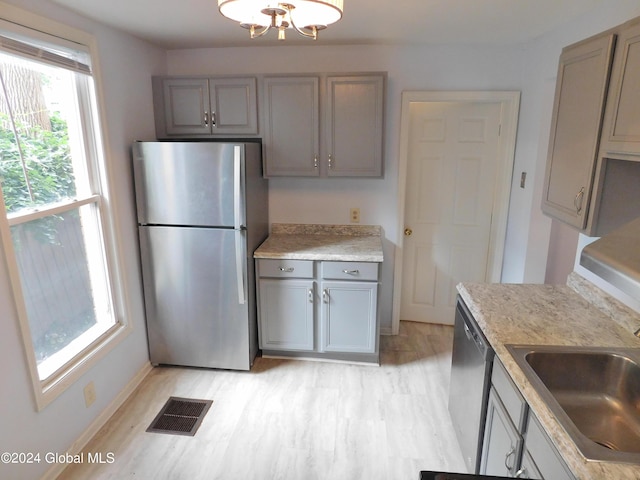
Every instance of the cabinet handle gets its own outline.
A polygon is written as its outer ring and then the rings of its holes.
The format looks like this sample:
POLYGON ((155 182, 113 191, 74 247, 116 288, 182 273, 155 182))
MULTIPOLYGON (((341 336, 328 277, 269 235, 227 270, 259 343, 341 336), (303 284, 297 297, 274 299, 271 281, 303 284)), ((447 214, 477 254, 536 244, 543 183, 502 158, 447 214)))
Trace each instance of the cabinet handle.
POLYGON ((211 123, 212 127, 217 127, 216 118, 216 113, 214 110, 211 115, 211 123))
POLYGON ((209 116, 208 112, 205 111, 204 114, 204 122, 205 126, 208 126, 209 124, 209 116))
POLYGON ((279 267, 279 269, 281 272, 290 273, 294 271, 294 267, 279 267))
POLYGON ((344 273, 350 275, 357 275, 359 274, 359 270, 358 269, 352 270, 345 270, 347 269, 341 271, 344 273))
POLYGON ((318 155, 314 156, 314 168, 317 169, 318 169, 319 166, 318 161, 318 156, 316 156, 318 155))
POLYGON ((514 478, 528 478, 527 475, 526 468, 522 468, 516 472, 514 476, 514 478))
POLYGON ((512 445, 508 453, 506 454, 504 464, 506 468, 510 473, 512 469, 512 466, 509 466, 508 462, 510 457, 515 453, 515 447, 513 446, 512 445))
POLYGON ((329 154, 328 159, 328 168, 330 169, 334 168, 333 167, 332 161, 333 162, 332 156, 333 155, 329 154))
POLYGON ((313 289, 309 288, 311 289, 308 289, 308 299, 309 303, 313 303, 314 302, 313 295, 313 289))
POLYGON ((577 216, 578 214, 579 216, 582 210, 582 203, 584 195, 584 187, 582 187, 578 193, 576 195, 574 199, 574 206, 576 209, 577 216), (579 202, 578 204, 578 200, 580 200, 579 202))
POLYGON ((323 289, 322 296, 324 304, 325 303, 329 303, 329 295, 327 289, 323 289))

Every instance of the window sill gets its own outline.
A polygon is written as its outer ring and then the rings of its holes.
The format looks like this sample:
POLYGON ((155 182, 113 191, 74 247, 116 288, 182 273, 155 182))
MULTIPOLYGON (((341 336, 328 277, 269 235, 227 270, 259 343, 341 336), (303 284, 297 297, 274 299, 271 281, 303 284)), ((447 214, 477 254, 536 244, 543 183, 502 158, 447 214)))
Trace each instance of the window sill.
MULTIPOLYGON (((101 359, 105 357, 111 351, 132 332, 133 328, 131 325, 118 323, 107 330, 79 355, 75 352, 75 361, 61 370, 58 374, 50 378, 44 382, 38 382, 34 384, 37 407, 38 411, 42 410, 56 399, 101 359)), ((82 336, 89 334, 94 329, 91 329, 82 336)), ((38 370, 39 372, 42 367, 42 363, 38 370)), ((76 340, 80 341, 80 337, 76 340)))

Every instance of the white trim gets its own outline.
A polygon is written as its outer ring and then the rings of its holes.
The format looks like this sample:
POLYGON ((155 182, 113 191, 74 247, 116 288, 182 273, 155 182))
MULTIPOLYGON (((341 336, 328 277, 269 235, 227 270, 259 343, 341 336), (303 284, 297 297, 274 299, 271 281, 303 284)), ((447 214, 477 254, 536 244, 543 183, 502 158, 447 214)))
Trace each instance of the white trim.
POLYGON ((10 55, 14 55, 47 65, 59 67, 86 75, 91 75, 90 55, 87 47, 55 36, 48 35, 43 33, 0 18, 0 50, 10 55))
POLYGON ((439 102, 454 102, 501 103, 501 132, 499 145, 498 174, 494 199, 488 263, 488 271, 486 281, 494 283, 501 281, 509 203, 516 141, 516 137, 520 98, 520 92, 514 91, 404 91, 402 95, 398 183, 397 236, 397 246, 395 250, 395 257, 392 320, 391 332, 395 335, 399 333, 402 278, 405 204, 409 139, 410 103, 439 102))
POLYGON ((100 196, 94 194, 81 199, 71 199, 61 202, 53 204, 48 204, 38 208, 26 212, 20 211, 7 214, 8 221, 10 226, 14 226, 40 219, 48 216, 61 214, 73 210, 78 209, 83 206, 93 203, 99 203, 100 199, 100 196))
MULTIPOLYGON (((88 427, 65 452, 75 456, 80 453, 94 436, 101 430, 120 407, 124 404, 153 369, 151 364, 147 362, 118 394, 94 420, 88 427)), ((41 480, 54 480, 61 474, 68 465, 62 462, 60 463, 54 463, 45 473, 41 480)))
MULTIPOLYGON (((96 115, 96 122, 87 126, 93 130, 96 139, 95 144, 83 146, 91 150, 97 160, 99 171, 88 172, 92 182, 99 182, 102 195, 100 206, 102 213, 101 217, 107 265, 110 271, 109 284, 114 304, 114 314, 116 318, 116 328, 112 329, 113 333, 88 349, 78 360, 74 367, 55 385, 44 388, 40 381, 28 324, 24 301, 19 280, 19 273, 8 221, 5 216, 0 216, 0 233, 14 293, 14 302, 19 321, 19 325, 23 340, 23 350, 33 386, 36 409, 40 411, 63 392, 70 385, 76 381, 133 331, 130 306, 125 293, 128 289, 128 278, 124 274, 125 266, 122 254, 122 242, 119 227, 114 217, 114 206, 115 198, 109 186, 115 185, 112 162, 106 161, 110 156, 108 141, 107 120, 103 106, 104 101, 101 70, 97 41, 93 35, 0 1, 0 17, 5 20, 70 42, 85 45, 90 53, 92 65, 96 115)), ((0 200, 0 210, 5 211, 4 202, 0 200)), ((90 97, 83 101, 93 101, 90 97)))

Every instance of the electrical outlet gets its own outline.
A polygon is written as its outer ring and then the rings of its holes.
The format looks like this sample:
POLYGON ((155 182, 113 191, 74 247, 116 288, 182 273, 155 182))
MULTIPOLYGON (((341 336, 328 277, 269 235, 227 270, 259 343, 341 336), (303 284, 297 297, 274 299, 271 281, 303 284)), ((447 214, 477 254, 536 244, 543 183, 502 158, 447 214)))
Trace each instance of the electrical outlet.
POLYGON ((86 407, 90 407, 95 401, 96 399, 96 395, 95 386, 93 381, 90 381, 84 388, 84 393, 85 403, 86 407))
POLYGON ((360 221, 360 209, 358 208, 351 208, 350 211, 350 219, 351 223, 359 223, 360 221))

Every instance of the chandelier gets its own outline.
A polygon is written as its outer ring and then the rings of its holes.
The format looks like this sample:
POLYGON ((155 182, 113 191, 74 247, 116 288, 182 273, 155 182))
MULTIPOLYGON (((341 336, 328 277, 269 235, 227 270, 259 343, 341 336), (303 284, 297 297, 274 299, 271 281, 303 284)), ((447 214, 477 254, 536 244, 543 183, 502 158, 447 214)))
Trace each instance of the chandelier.
POLYGON ((230 19, 239 22, 240 26, 249 30, 251 38, 261 37, 273 28, 278 30, 278 40, 284 40, 286 28, 291 28, 302 36, 317 39, 318 31, 322 30, 341 19, 343 11, 343 0, 289 0, 285 3, 268 0, 218 0, 218 7, 221 14, 230 19))

